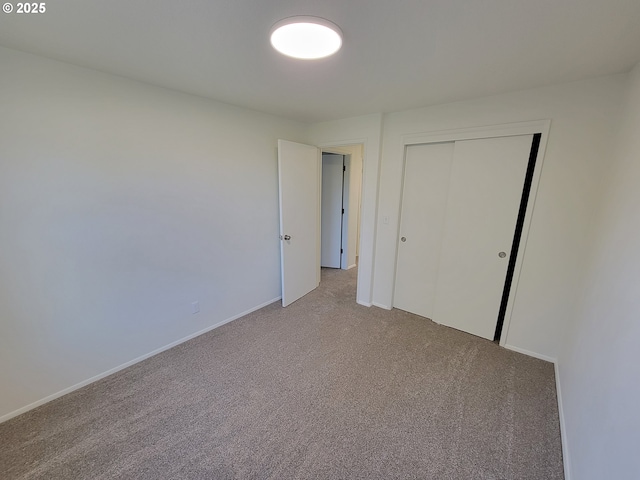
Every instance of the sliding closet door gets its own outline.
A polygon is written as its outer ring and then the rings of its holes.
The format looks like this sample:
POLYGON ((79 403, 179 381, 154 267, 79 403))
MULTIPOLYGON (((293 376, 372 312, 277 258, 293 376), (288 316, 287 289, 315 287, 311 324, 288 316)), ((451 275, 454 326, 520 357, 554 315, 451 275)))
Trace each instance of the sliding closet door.
POLYGON ((532 142, 533 135, 461 141, 455 143, 440 255, 433 318, 436 322, 489 339, 493 339, 503 291, 532 142))
POLYGON ((449 179, 454 147, 453 143, 436 144, 414 145, 407 147, 403 191, 400 237, 398 252, 394 301, 395 307, 432 319, 439 256, 442 238, 449 179))

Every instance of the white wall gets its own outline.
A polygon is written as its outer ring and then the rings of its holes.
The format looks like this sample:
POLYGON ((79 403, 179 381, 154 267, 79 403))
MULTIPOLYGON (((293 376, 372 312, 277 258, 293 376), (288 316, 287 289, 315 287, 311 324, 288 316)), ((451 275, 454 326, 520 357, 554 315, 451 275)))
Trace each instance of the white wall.
POLYGON ((359 256, 357 287, 357 303, 370 306, 372 301, 374 256, 375 252, 375 234, 377 214, 378 189, 380 161, 380 150, 382 119, 381 113, 341 120, 317 123, 310 126, 306 132, 310 143, 323 147, 327 147, 359 144, 363 144, 363 167, 359 256))
POLYGON ((572 479, 576 480, 603 479, 630 480, 640 478, 640 343, 640 64, 630 75, 629 92, 625 100, 626 110, 615 150, 611 149, 603 160, 606 170, 606 183, 592 231, 593 244, 588 252, 585 288, 581 298, 581 309, 567 330, 558 359, 566 433, 572 479))
POLYGON ((620 75, 549 87, 385 115, 378 218, 389 217, 388 225, 378 221, 373 302, 384 307, 392 306, 393 287, 401 193, 403 157, 402 135, 547 119, 551 119, 551 128, 537 197, 507 340, 509 346, 547 358, 557 357, 559 338, 563 333, 565 320, 574 315, 577 287, 582 277, 586 235, 600 186, 599 181, 607 166, 623 98, 625 77, 620 75))
POLYGON ((23 407, 182 338, 276 298, 280 295, 276 139, 304 141, 305 125, 10 50, 0 49, 0 346, 0 418, 23 407), (199 300, 201 313, 191 315, 191 301, 199 300))

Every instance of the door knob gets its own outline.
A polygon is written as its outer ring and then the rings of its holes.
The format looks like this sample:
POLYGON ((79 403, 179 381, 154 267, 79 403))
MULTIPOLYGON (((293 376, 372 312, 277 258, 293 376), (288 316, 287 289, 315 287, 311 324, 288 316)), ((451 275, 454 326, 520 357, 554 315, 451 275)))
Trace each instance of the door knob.
POLYGON ((291 236, 289 235, 284 235, 284 240, 287 241, 291 240, 291 236))
POLYGON ((503 251, 501 252, 499 252, 498 255, 500 258, 504 258, 506 257, 506 253, 503 251))
POLYGON ((402 236, 404 237, 401 237, 401 241, 404 242, 406 242, 407 238, 406 240, 406 237, 402 236))

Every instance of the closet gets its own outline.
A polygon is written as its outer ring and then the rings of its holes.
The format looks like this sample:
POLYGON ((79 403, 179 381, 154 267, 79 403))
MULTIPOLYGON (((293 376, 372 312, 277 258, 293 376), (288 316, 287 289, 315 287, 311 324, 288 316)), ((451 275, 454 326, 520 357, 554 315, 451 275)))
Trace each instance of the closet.
POLYGON ((406 151, 394 299, 395 307, 432 319, 436 322, 492 340, 499 338, 514 271, 538 148, 540 135, 529 134, 407 146, 406 151))

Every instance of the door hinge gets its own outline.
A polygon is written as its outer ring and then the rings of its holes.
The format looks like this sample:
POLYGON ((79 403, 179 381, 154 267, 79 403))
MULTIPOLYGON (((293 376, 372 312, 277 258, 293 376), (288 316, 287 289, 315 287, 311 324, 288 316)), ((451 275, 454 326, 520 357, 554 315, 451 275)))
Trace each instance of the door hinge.
POLYGON ((345 211, 343 207, 342 212, 343 216, 345 212, 345 211))
POLYGON ((343 253, 343 249, 341 247, 340 251, 341 255, 343 253))
POLYGON ((343 165, 343 172, 346 172, 346 167, 347 166, 343 165))

